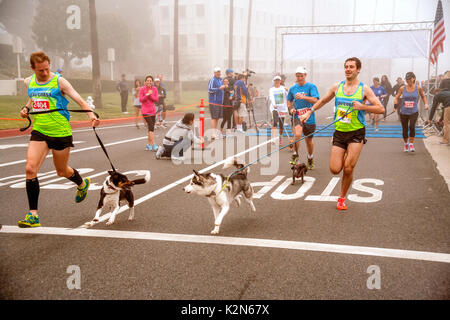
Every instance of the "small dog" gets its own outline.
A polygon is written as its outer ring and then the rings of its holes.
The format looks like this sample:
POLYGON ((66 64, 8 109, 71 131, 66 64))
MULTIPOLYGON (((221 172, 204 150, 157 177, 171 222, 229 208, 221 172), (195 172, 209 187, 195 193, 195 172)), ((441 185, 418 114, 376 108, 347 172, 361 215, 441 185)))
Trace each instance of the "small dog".
POLYGON ((103 207, 107 205, 112 206, 113 210, 109 219, 107 225, 111 225, 115 222, 115 218, 120 208, 120 201, 127 201, 130 211, 128 220, 130 221, 134 219, 134 196, 131 190, 131 187, 137 184, 144 184, 150 180, 150 173, 146 174, 145 178, 138 179, 130 181, 127 176, 116 171, 108 171, 109 175, 104 182, 100 194, 100 198, 95 216, 93 220, 94 222, 98 222, 103 207))
POLYGON ((297 162, 296 164, 291 167, 292 171, 292 178, 293 180, 292 185, 296 184, 295 183, 295 179, 301 178, 302 179, 302 183, 304 183, 304 176, 307 171, 308 171, 305 163, 303 163, 297 162))
MULTIPOLYGON (((236 201, 237 207, 239 207, 241 202, 240 198, 244 195, 244 198, 249 204, 253 212, 257 212, 253 203, 253 189, 247 177, 249 171, 249 167, 246 168, 230 177, 228 181, 224 175, 211 173, 201 174, 194 170, 194 175, 189 184, 182 189, 187 193, 194 193, 201 196, 206 196, 213 210, 215 221, 215 226, 211 233, 211 234, 215 235, 219 233, 220 226, 225 216, 228 212, 233 201, 236 201)), ((234 158, 224 164, 224 169, 233 165, 238 169, 243 168, 245 164, 234 158)))

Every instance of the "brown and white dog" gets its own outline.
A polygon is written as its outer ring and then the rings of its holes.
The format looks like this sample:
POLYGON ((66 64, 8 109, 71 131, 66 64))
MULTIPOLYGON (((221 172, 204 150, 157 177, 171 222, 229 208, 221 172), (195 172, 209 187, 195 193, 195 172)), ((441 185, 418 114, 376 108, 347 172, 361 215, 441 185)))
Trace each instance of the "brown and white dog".
MULTIPOLYGON (((249 167, 247 167, 230 177, 228 181, 226 177, 222 174, 206 173, 201 174, 194 170, 194 175, 188 185, 182 189, 187 193, 194 193, 201 196, 206 196, 213 210, 215 222, 215 226, 211 233, 215 235, 219 233, 220 226, 225 215, 229 212, 231 204, 235 201, 238 207, 240 206, 240 198, 243 197, 249 204, 254 213, 256 210, 253 201, 253 189, 247 177, 249 171, 249 167)), ((234 165, 238 169, 243 168, 245 164, 237 159, 234 158, 224 164, 224 169, 234 165)))
POLYGON ((108 171, 109 175, 104 182, 100 194, 100 198, 95 216, 93 220, 94 222, 98 222, 103 206, 110 205, 113 209, 110 217, 106 225, 112 225, 115 221, 116 216, 120 208, 120 201, 127 201, 130 211, 128 220, 130 221, 134 219, 134 196, 131 189, 135 184, 144 184, 150 180, 150 174, 148 171, 145 178, 129 180, 127 176, 116 171, 108 171))
POLYGON ((307 171, 308 171, 307 168, 306 164, 304 163, 297 162, 296 164, 291 166, 292 172, 293 170, 292 177, 293 180, 292 185, 296 184, 295 183, 295 179, 297 178, 297 179, 301 178, 303 184, 304 182, 304 176, 307 171))

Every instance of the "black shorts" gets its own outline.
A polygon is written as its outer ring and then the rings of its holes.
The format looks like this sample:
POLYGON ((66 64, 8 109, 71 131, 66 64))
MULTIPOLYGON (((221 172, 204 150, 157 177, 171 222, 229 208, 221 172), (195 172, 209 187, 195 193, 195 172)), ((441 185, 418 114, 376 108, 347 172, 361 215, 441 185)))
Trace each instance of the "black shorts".
POLYGON ((156 116, 154 115, 143 115, 144 118, 146 122, 148 127, 148 131, 153 132, 154 132, 155 123, 156 121, 156 116))
POLYGON ((316 124, 310 124, 304 123, 302 126, 300 123, 300 119, 298 118, 294 118, 294 127, 298 125, 301 125, 303 128, 303 135, 306 136, 310 135, 310 134, 312 135, 308 137, 312 139, 314 135, 312 133, 314 133, 316 129, 316 124))
POLYGON ((59 150, 57 151, 63 150, 69 147, 74 147, 73 142, 73 138, 72 136, 60 137, 51 137, 43 134, 35 130, 31 131, 31 136, 30 141, 44 141, 46 142, 49 149, 59 150))
POLYGON ((343 132, 336 130, 335 131, 333 137, 332 145, 335 146, 342 148, 346 150, 347 150, 348 145, 351 143, 361 143, 362 140, 364 144, 368 141, 365 138, 365 127, 354 131, 344 132, 343 132))

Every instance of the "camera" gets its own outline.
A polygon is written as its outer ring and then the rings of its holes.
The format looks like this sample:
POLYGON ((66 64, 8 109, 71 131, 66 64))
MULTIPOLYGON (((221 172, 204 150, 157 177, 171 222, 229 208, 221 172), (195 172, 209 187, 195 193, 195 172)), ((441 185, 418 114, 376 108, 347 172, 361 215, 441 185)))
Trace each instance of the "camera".
POLYGON ((249 77, 251 77, 252 74, 256 74, 254 71, 247 69, 246 70, 242 72, 242 73, 247 80, 249 77))

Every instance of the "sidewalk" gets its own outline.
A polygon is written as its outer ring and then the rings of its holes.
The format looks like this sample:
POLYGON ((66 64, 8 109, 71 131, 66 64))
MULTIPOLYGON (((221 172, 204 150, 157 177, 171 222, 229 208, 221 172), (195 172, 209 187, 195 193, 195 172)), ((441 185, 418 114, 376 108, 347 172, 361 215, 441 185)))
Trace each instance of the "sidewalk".
POLYGON ((446 145, 442 145, 438 142, 442 141, 442 137, 434 136, 436 135, 431 135, 423 140, 425 145, 425 146, 435 162, 436 162, 436 166, 439 172, 444 178, 447 184, 449 190, 450 192, 450 146, 446 145))

